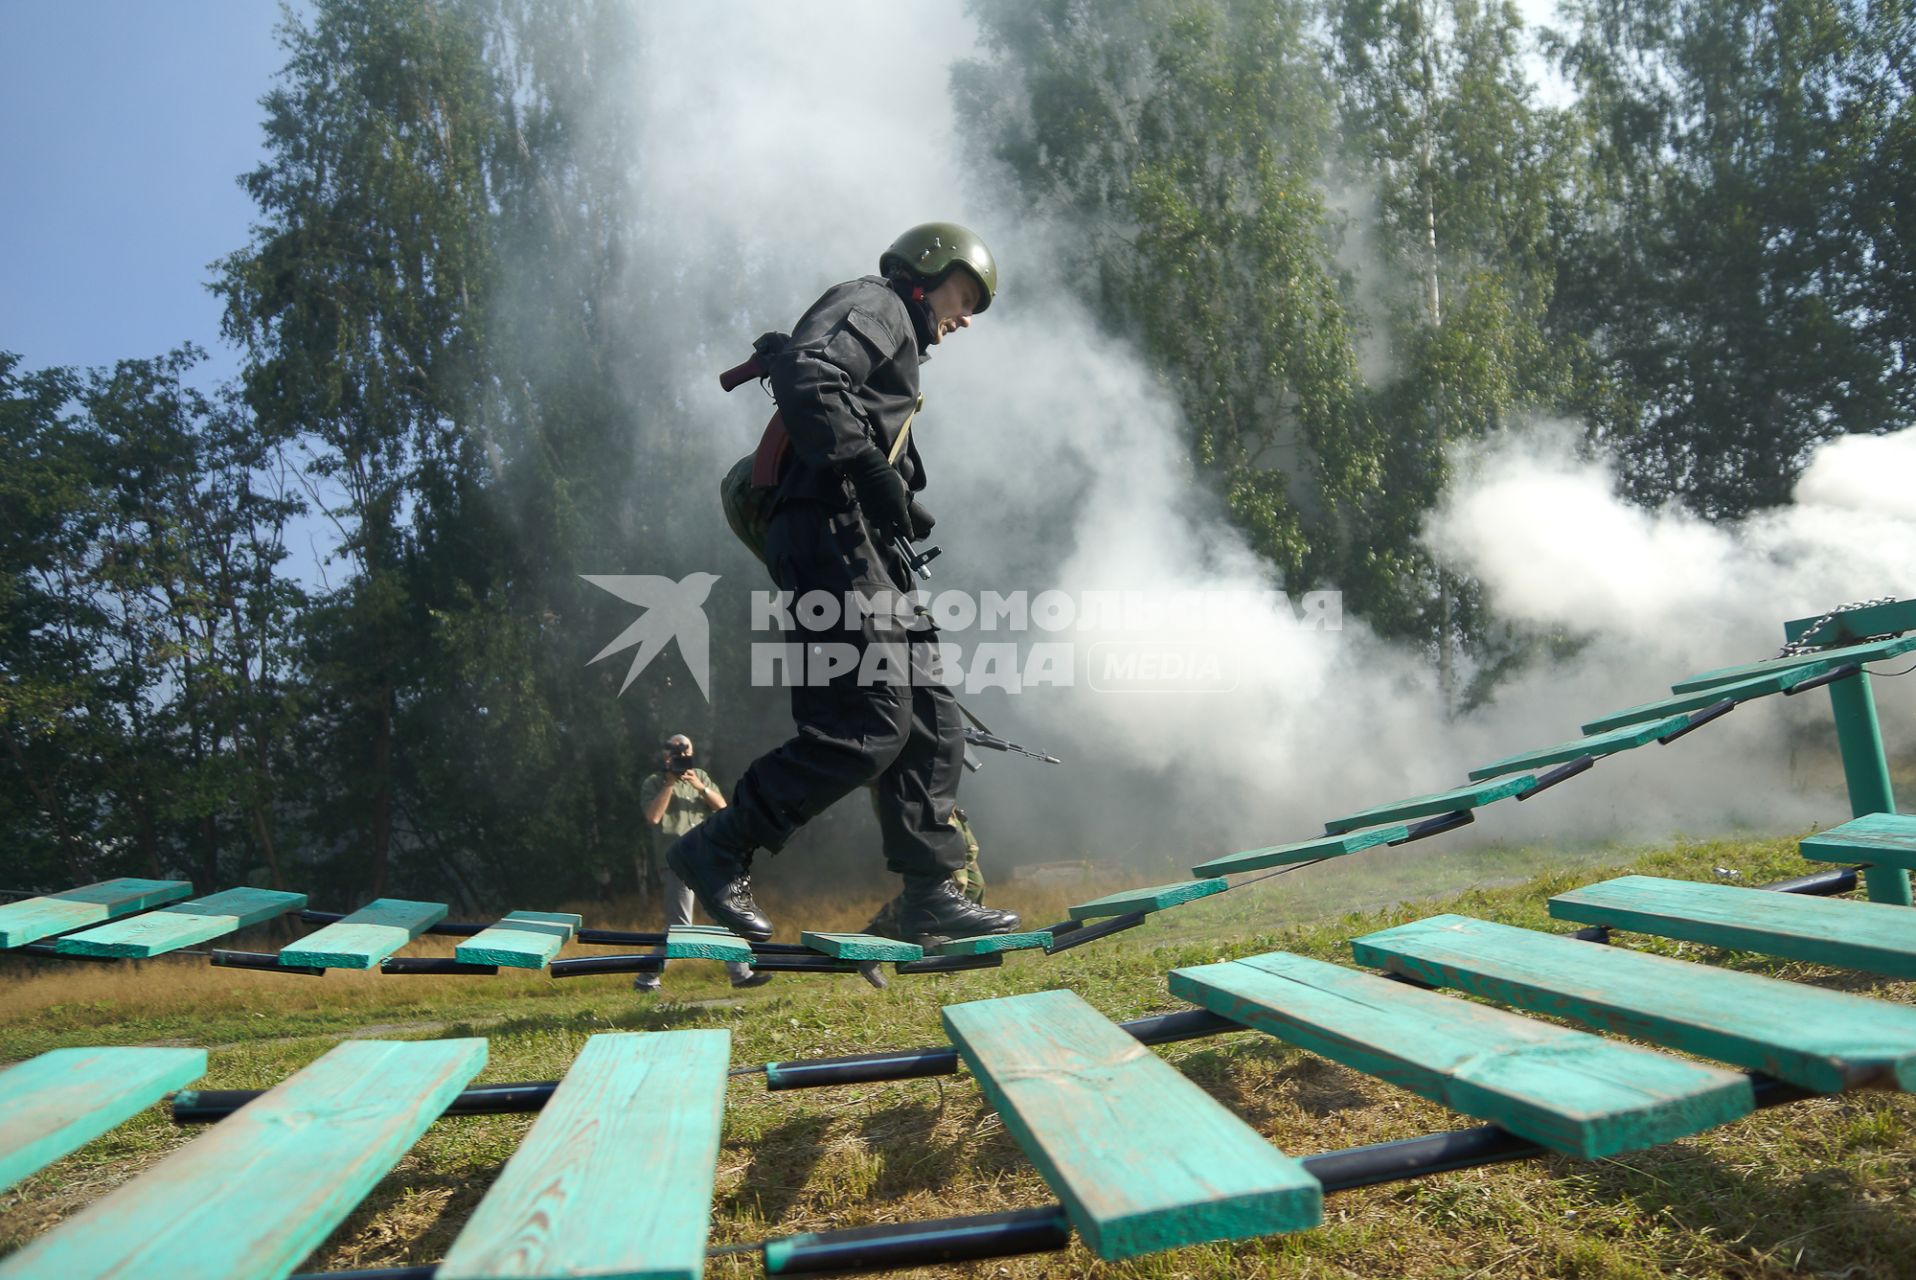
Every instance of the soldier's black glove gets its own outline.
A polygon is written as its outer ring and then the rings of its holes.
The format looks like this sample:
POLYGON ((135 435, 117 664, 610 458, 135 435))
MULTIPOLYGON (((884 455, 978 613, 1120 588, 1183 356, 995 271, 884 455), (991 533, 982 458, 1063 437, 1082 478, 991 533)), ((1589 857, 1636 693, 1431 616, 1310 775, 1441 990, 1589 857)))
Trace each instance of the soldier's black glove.
POLYGON ((883 536, 908 536, 911 530, 909 490, 903 477, 876 446, 873 445, 841 464, 842 473, 852 482, 859 505, 870 525, 883 536))
POLYGON ((929 511, 915 499, 911 499, 908 504, 908 513, 911 529, 911 540, 920 541, 930 536, 935 526, 936 520, 929 511))

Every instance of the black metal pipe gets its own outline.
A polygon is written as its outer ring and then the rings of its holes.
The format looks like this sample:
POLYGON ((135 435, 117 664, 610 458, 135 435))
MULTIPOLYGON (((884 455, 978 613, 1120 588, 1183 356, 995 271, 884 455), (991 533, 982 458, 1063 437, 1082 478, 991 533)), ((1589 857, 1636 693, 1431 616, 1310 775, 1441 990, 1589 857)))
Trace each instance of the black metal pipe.
POLYGON ((898 962, 895 967, 897 974, 924 974, 957 972, 976 969, 1002 967, 1005 957, 1002 951, 976 955, 930 956, 914 961, 898 962))
POLYGON ((318 966, 289 966, 280 964, 276 953, 263 953, 218 949, 213 949, 208 952, 212 966, 269 971, 322 977, 328 970, 318 966))
POLYGON ((799 1235, 766 1241, 761 1248, 765 1273, 769 1275, 812 1275, 894 1269, 1061 1250, 1070 1245, 1071 1229, 1061 1204, 1044 1207, 907 1224, 892 1224, 799 1235))
POLYGON ((551 978, 558 978, 609 973, 659 972, 664 966, 666 957, 656 954, 647 955, 597 956, 552 961, 548 967, 551 978))
POLYGON ((1456 810, 1410 825, 1405 836, 1395 841, 1388 842, 1389 847, 1396 847, 1475 823, 1474 811, 1467 810, 1456 810))
POLYGON ((1657 739, 1659 745, 1666 745, 1677 740, 1710 722, 1734 710, 1739 705, 1734 699, 1726 698, 1691 713, 1683 726, 1657 739))
POLYGON ((49 942, 33 942, 0 954, 27 955, 37 958, 47 958, 69 961, 115 963, 124 957, 90 955, 60 952, 49 942))
POLYGON ((1863 669, 1860 663, 1844 663, 1822 674, 1799 683, 1783 691, 1785 697, 1789 697, 1834 683, 1860 673, 1863 669))
POLYGON ((1529 791, 1519 794, 1516 799, 1522 802, 1592 768, 1595 763, 1595 756, 1585 754, 1562 764, 1538 777, 1536 784, 1529 791))
MULTIPOLYGON (((960 1055, 950 1047, 932 1047, 827 1058, 768 1063, 764 1067, 768 1090, 777 1091, 857 1083, 870 1083, 957 1073, 960 1055)), ((1146 1045, 1166 1044, 1246 1029, 1243 1025, 1206 1009, 1191 1009, 1118 1023, 1119 1028, 1146 1045)))
POLYGON ((434 975, 452 975, 471 974, 476 975, 497 974, 498 965, 472 963, 441 957, 395 957, 386 958, 380 965, 381 972, 391 974, 434 975))
MULTIPOLYGON (((537 1112, 548 1102, 557 1086, 557 1080, 476 1086, 462 1091, 442 1114, 460 1116, 537 1112)), ((262 1094, 265 1090, 181 1090, 173 1095, 171 1107, 172 1119, 176 1125, 212 1123, 223 1119, 262 1094)))
POLYGON ((1050 955, 1136 927, 1144 923, 1150 912, 1139 911, 1108 919, 1094 925, 1086 925, 1061 937, 1055 933, 1045 947, 1046 954, 1050 955))
POLYGON ((1851 892, 1858 888, 1860 867, 1826 869, 1805 875, 1767 884, 1761 887, 1768 890, 1786 893, 1825 896, 1851 892))

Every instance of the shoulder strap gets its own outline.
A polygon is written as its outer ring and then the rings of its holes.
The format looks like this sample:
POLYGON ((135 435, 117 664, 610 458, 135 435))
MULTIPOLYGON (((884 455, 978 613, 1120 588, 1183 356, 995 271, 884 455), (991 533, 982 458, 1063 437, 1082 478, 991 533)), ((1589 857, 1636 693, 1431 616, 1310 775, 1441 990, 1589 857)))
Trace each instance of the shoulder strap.
POLYGON ((922 410, 924 403, 924 396, 920 393, 913 411, 907 418, 894 441, 887 455, 887 461, 894 465, 905 449, 909 434, 917 412, 922 410))

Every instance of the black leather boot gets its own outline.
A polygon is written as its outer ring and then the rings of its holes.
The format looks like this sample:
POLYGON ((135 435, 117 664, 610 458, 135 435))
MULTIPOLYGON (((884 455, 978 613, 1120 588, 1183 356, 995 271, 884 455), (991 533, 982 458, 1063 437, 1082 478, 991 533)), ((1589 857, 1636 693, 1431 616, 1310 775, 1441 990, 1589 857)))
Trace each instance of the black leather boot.
POLYGON ((908 940, 925 945, 956 939, 1014 932, 1022 922, 1017 914, 983 907, 970 901, 948 877, 906 877, 906 888, 897 900, 899 931, 908 940))
POLYGON ((769 941, 774 931, 773 924, 758 907, 752 896, 749 873, 751 852, 731 849, 708 836, 709 820, 680 837, 666 850, 666 862, 674 874, 691 890, 699 904, 716 923, 750 941, 769 941))

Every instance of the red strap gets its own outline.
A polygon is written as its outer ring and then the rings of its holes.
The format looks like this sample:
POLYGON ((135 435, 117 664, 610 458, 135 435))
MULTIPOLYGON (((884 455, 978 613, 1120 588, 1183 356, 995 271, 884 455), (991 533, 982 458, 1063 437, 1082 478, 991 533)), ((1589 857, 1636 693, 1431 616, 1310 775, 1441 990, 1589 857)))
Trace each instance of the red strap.
POLYGON ((768 421, 754 455, 752 474, 752 485, 762 487, 772 487, 778 485, 787 458, 791 450, 791 441, 780 412, 775 411, 768 421))

